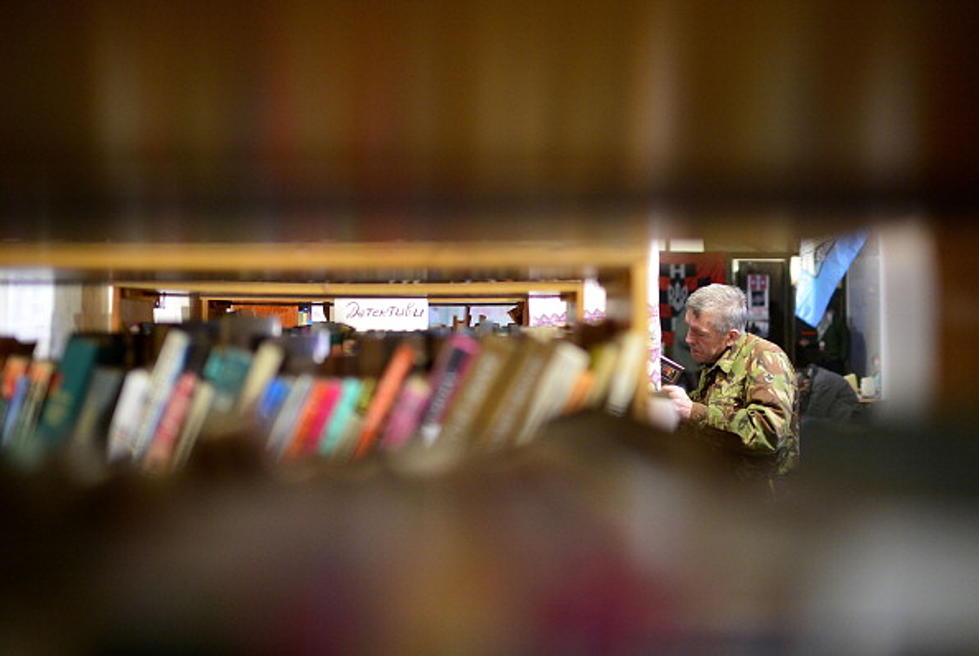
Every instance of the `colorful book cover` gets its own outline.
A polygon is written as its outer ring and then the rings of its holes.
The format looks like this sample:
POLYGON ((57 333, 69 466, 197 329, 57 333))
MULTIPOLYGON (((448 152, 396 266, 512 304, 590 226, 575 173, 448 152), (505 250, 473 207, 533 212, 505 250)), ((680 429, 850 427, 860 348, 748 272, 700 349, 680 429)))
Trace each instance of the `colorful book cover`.
POLYGON ((45 445, 54 446, 67 442, 73 430, 87 392, 92 373, 98 364, 110 364, 105 362, 107 353, 115 348, 119 352, 115 362, 121 362, 122 335, 107 334, 76 334, 71 336, 66 346, 38 423, 37 436, 45 445))
POLYGON ((335 451, 341 437, 355 411, 363 389, 363 383, 360 379, 349 377, 342 380, 341 391, 334 412, 325 425, 319 444, 318 451, 321 455, 330 455, 335 451))
POLYGON ((198 381, 198 375, 190 370, 181 374, 174 386, 173 391, 161 418, 155 434, 143 458, 143 466, 147 471, 158 472, 164 472, 170 467, 179 436, 191 404, 195 387, 198 381))
POLYGON ((252 359, 251 365, 243 384, 238 398, 237 409, 243 413, 251 412, 270 383, 278 374, 284 359, 284 352, 282 346, 271 340, 266 340, 259 346, 252 359))
POLYGON ((431 390, 424 376, 417 374, 409 376, 405 383, 392 409, 381 439, 382 446, 387 449, 398 448, 407 443, 414 434, 419 425, 422 413, 430 397, 431 390))
POLYGON ((268 438, 267 448, 278 459, 284 456, 296 427, 302 409, 313 386, 314 377, 308 374, 304 374, 297 377, 277 414, 268 438))
POLYGON ((402 343, 397 347, 377 385, 373 398, 365 416, 362 430, 355 453, 355 457, 362 457, 370 452, 383 427, 392 406, 405 379, 412 369, 416 356, 415 347, 407 343, 402 343))
POLYGON ((332 377, 326 380, 327 388, 308 429, 303 438, 304 447, 303 454, 314 454, 318 453, 321 441, 330 419, 335 411, 343 391, 342 379, 332 377))
POLYGON ((42 455, 44 446, 34 438, 35 429, 53 377, 55 372, 55 363, 48 361, 35 361, 31 365, 27 375, 29 384, 12 430, 8 443, 17 455, 20 464, 30 466, 36 463, 42 455))
POLYGON ((190 341, 189 335, 182 330, 170 330, 165 337, 163 345, 152 371, 145 404, 135 436, 134 453, 136 459, 142 458, 152 440, 178 377, 182 372, 190 341))
POLYGON ((283 455, 288 458, 295 458, 310 452, 312 443, 318 438, 325 418, 324 414, 332 409, 338 387, 335 381, 331 381, 324 378, 316 378, 313 382, 304 404, 300 411, 293 434, 283 455))
POLYGON ((350 458, 354 456, 364 424, 364 419, 377 387, 377 379, 373 378, 361 379, 360 394, 356 402, 354 410, 342 430, 335 447, 331 452, 331 458, 342 460, 350 458))
POLYGON ((295 381, 295 376, 278 376, 268 383, 256 406, 256 415, 262 429, 269 433, 281 407, 295 381))
POLYGON ((214 409, 219 412, 230 412, 237 402, 239 395, 246 380, 253 361, 253 356, 251 352, 242 348, 230 346, 223 346, 212 349, 206 363, 202 377, 212 384, 215 390, 214 409))
MULTIPOLYGON (((11 416, 16 417, 16 411, 11 407, 20 379, 26 375, 31 363, 30 356, 13 354, 8 357, 4 364, 2 379, 0 383, 0 426, 6 427, 7 419, 11 416)), ((4 435, 7 429, 3 429, 4 435)))
POLYGON ((3 446, 8 447, 12 441, 20 412, 29 390, 30 382, 26 372, 4 383, 8 387, 10 395, 7 407, 2 436, 3 446))

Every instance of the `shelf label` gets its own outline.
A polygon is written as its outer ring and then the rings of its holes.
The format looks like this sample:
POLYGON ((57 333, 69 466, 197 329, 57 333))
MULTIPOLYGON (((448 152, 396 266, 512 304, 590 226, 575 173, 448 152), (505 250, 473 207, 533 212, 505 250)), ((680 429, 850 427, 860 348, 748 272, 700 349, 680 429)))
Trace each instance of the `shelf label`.
POLYGON ((359 331, 378 330, 400 331, 425 330, 429 327, 429 306, 427 298, 337 298, 334 304, 334 321, 347 324, 359 331))

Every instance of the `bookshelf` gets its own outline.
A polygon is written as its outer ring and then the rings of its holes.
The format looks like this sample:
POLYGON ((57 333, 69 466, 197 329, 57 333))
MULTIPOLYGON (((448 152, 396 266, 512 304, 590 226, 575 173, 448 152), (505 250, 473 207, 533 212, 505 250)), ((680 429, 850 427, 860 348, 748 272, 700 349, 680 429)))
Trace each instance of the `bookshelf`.
POLYGON ((526 303, 531 294, 556 294, 571 304, 575 321, 584 321, 584 280, 540 281, 407 282, 367 283, 254 282, 184 281, 169 284, 141 281, 120 281, 111 285, 123 296, 153 298, 163 290, 193 296, 199 305, 201 319, 209 319, 209 302, 222 301, 236 303, 284 303, 329 302, 346 297, 427 298, 431 304, 507 304, 526 303))
MULTIPOLYGON (((163 288, 187 291, 199 305, 195 318, 206 319, 206 307, 211 300, 276 299, 280 302, 349 296, 421 296, 459 299, 524 297, 532 291, 555 292, 573 299, 580 318, 583 308, 583 280, 594 277, 606 290, 606 316, 633 334, 632 350, 640 359, 641 342, 649 337, 647 307, 648 241, 616 242, 494 242, 264 243, 9 243, 0 245, 0 269, 42 270, 59 282, 81 284, 90 291, 100 289, 111 291, 107 328, 118 330, 121 326, 120 308, 123 300, 135 301, 140 293, 149 295, 163 288)), ((627 367, 630 386, 625 407, 617 404, 618 411, 629 410, 638 418, 644 417, 647 387, 646 366, 627 367)), ((104 301, 106 294, 88 294, 104 301)), ((105 314, 104 302, 96 310, 105 314)))
POLYGON ((0 245, 0 268, 50 269, 58 281, 109 284, 117 290, 175 287, 207 297, 268 296, 305 297, 314 292, 323 297, 359 294, 386 295, 398 290, 405 295, 486 296, 521 294, 534 290, 579 294, 578 284, 565 282, 594 275, 608 292, 608 316, 625 322, 635 331, 647 333, 647 277, 648 243, 583 245, 564 242, 416 242, 389 243, 271 244, 219 243, 167 244, 18 243, 0 245), (419 281, 390 284, 394 279, 419 281))

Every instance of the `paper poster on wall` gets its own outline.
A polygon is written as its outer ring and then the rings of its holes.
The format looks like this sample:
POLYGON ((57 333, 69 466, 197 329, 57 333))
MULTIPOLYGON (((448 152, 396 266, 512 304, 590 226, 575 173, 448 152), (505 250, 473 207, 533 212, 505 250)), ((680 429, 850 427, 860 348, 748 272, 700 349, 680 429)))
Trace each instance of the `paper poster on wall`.
POLYGON ((347 298, 345 299, 336 299, 334 306, 334 321, 347 324, 359 331, 377 330, 398 331, 426 330, 429 326, 428 298, 347 298))
POLYGON ((567 324, 567 302, 556 295, 541 296, 532 294, 528 298, 529 326, 561 326, 567 324))
POLYGON ((748 313, 749 319, 760 321, 767 321, 769 318, 769 275, 765 274, 747 274, 748 296, 748 313))
POLYGON ((766 274, 747 274, 747 280, 748 320, 747 331, 765 338, 769 337, 770 331, 770 311, 769 302, 770 276, 766 274))

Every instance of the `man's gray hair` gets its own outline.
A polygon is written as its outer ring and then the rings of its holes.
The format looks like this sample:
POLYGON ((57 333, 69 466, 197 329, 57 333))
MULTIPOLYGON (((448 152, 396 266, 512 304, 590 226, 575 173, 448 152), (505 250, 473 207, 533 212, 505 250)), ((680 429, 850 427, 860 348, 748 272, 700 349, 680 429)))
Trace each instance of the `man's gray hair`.
POLYGON ((747 320, 747 301, 745 293, 738 287, 723 284, 715 283, 698 289, 691 294, 687 300, 686 307, 694 316, 699 318, 704 312, 713 313, 713 327, 724 334, 733 329, 740 333, 744 332, 747 320))

